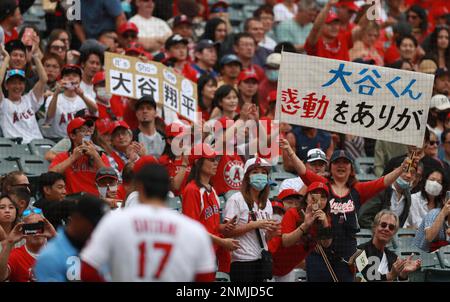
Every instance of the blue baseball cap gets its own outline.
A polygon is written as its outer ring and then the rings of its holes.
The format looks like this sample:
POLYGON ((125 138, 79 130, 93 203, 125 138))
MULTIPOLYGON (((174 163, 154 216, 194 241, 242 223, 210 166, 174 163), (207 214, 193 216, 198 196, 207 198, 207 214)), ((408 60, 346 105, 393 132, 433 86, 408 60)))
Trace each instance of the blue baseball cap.
POLYGON ((238 63, 242 68, 242 64, 238 57, 234 54, 229 54, 224 56, 223 56, 219 62, 220 66, 223 66, 232 63, 238 63))
POLYGON ((18 69, 10 69, 12 70, 8 70, 6 74, 5 82, 7 82, 10 78, 15 77, 19 77, 23 79, 24 81, 26 80, 25 71, 18 69))
POLYGON ((344 150, 335 150, 332 155, 330 161, 330 163, 332 163, 338 159, 343 158, 347 159, 352 165, 354 164, 354 160, 353 158, 348 151, 344 150))

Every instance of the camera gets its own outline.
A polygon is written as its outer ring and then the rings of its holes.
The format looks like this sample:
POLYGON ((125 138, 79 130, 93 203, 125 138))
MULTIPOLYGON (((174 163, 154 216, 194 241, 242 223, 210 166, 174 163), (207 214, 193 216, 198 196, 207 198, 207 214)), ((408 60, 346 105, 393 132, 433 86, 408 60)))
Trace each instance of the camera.
POLYGON ((312 194, 313 203, 312 204, 312 209, 314 212, 320 209, 319 202, 320 204, 321 195, 319 194, 312 194))
POLYGON ((24 235, 33 235, 44 232, 44 223, 45 222, 41 221, 36 223, 24 224, 22 227, 22 231, 24 235))

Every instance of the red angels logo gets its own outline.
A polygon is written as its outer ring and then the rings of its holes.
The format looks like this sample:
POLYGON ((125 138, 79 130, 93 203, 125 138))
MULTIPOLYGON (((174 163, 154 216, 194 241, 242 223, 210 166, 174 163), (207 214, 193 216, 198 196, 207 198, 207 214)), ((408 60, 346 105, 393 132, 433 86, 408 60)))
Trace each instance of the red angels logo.
POLYGON ((239 189, 242 183, 242 182, 244 175, 243 163, 240 161, 236 160, 232 160, 227 163, 224 168, 224 179, 226 184, 233 189, 239 189))

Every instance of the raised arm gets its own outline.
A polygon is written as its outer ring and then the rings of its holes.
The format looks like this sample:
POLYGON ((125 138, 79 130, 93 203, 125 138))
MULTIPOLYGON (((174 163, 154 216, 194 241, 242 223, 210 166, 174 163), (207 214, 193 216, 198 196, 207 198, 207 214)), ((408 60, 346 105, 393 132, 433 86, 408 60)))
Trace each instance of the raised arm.
POLYGON ((47 73, 46 72, 44 68, 40 57, 38 44, 36 43, 33 44, 32 52, 32 56, 35 63, 37 72, 38 74, 39 80, 35 85, 33 88, 33 92, 36 99, 38 101, 41 99, 44 94, 48 79, 47 73))
MULTIPOLYGON (((5 76, 6 71, 9 67, 10 57, 9 53, 5 50, 3 44, 0 44, 0 54, 3 58, 3 63, 1 67, 0 68, 0 84, 3 83, 5 76)), ((2 101, 4 97, 3 95, 3 91, 4 90, 0 89, 0 102, 2 101)))
POLYGON ((78 86, 75 90, 76 94, 81 98, 86 105, 90 113, 94 114, 98 111, 98 107, 95 101, 93 101, 88 97, 84 94, 83 90, 79 87, 78 86))
POLYGON ((436 237, 439 233, 440 230, 444 224, 446 218, 450 213, 450 203, 448 200, 446 204, 445 204, 433 223, 431 227, 425 228, 425 237, 428 242, 432 242, 436 237))
POLYGON ((283 159, 287 158, 290 160, 291 164, 296 171, 299 176, 302 176, 306 174, 306 167, 304 163, 300 160, 286 139, 280 139, 280 148, 282 149, 283 153, 283 159))
POLYGON ((316 45, 318 41, 320 34, 322 28, 325 22, 327 16, 332 6, 336 4, 339 0, 330 0, 324 7, 316 18, 312 28, 309 34, 307 39, 307 43, 312 46, 316 45))

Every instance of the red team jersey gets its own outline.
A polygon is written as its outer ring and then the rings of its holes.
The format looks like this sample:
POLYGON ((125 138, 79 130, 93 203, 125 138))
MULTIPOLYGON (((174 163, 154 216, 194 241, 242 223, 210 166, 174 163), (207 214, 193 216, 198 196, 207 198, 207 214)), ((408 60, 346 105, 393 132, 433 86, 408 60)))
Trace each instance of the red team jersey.
POLYGON ((12 249, 10 256, 8 260, 8 266, 10 270, 9 281, 12 282, 34 282, 35 280, 32 270, 36 260, 26 249, 25 244, 19 248, 12 249))
POLYGON ((337 39, 335 39, 332 43, 328 44, 325 43, 323 37, 319 37, 317 43, 312 46, 308 39, 305 43, 305 49, 308 55, 311 55, 326 58, 341 60, 345 61, 349 61, 349 49, 353 46, 349 38, 346 34, 339 34, 337 39))
POLYGON ((219 196, 231 190, 239 190, 244 176, 244 164, 241 158, 237 153, 232 155, 223 155, 218 165, 217 172, 211 179, 213 186, 219 196))
MULTIPOLYGON (((99 194, 95 183, 95 179, 97 168, 91 165, 89 165, 87 156, 83 156, 75 162, 65 170, 64 174, 66 178, 66 186, 67 194, 71 194, 81 192, 86 192, 92 194, 96 196, 99 194)), ((50 165, 49 169, 59 164, 69 158, 69 152, 64 152, 57 155, 50 165)), ((108 167, 110 166, 108 159, 104 153, 101 157, 105 165, 108 167)))

